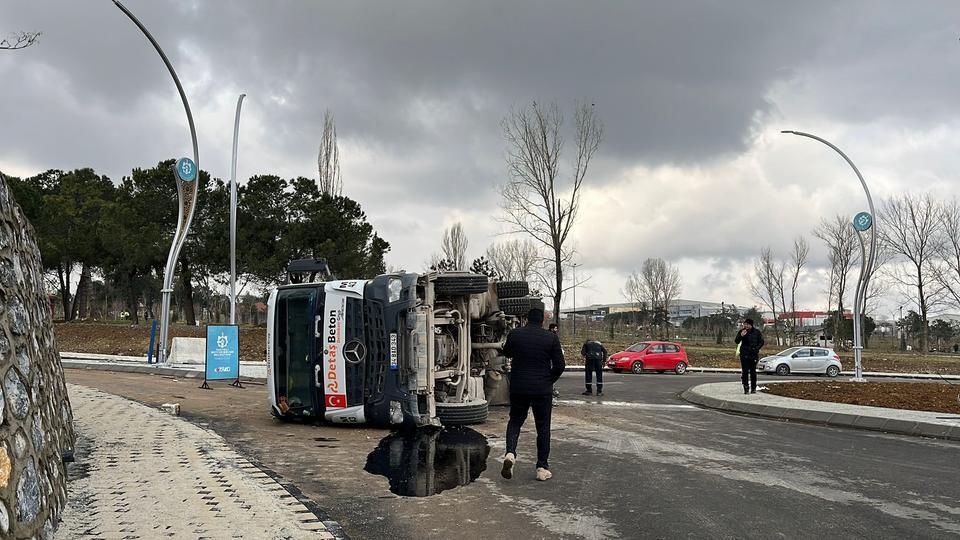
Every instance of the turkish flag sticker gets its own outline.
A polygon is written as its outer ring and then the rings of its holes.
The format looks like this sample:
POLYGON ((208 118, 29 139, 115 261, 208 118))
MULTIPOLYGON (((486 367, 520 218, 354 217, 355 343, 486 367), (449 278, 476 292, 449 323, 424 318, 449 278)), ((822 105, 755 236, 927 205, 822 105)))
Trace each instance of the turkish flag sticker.
POLYGON ((326 408, 346 408, 347 404, 346 396, 343 394, 331 394, 325 396, 326 408))

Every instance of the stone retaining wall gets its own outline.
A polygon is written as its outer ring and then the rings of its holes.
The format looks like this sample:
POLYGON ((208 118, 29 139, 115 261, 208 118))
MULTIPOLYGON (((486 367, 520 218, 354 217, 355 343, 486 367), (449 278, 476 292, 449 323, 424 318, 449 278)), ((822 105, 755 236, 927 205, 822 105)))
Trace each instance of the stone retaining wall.
POLYGON ((52 325, 51 314, 44 288, 40 255, 33 229, 14 200, 5 179, 0 174, 0 538, 51 538, 66 504, 66 473, 63 456, 72 453, 75 438, 72 423, 72 414, 52 325))

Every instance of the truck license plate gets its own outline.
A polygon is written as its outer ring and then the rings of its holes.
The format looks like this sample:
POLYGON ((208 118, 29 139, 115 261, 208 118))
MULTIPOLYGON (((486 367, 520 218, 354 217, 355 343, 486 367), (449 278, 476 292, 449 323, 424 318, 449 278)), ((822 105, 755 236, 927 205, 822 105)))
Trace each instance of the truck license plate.
POLYGON ((390 333, 390 368, 394 370, 398 369, 398 337, 397 333, 390 333))

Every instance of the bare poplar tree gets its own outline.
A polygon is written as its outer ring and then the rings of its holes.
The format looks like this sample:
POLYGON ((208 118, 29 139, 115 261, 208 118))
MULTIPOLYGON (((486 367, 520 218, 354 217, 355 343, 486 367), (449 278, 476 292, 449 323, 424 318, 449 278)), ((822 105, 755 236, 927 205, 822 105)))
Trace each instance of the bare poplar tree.
POLYGON ((929 350, 929 338, 928 315, 931 309, 943 301, 944 288, 937 278, 937 258, 943 251, 943 227, 944 212, 943 205, 928 194, 921 196, 904 194, 887 199, 882 203, 880 237, 886 249, 895 254, 902 264, 891 265, 891 271, 886 272, 916 304, 921 318, 921 349, 924 353, 929 350))
POLYGON ((858 249, 858 240, 849 217, 837 214, 833 219, 822 219, 820 225, 812 231, 814 236, 823 241, 828 251, 828 258, 831 268, 832 284, 828 301, 828 312, 832 312, 835 305, 836 311, 834 326, 834 331, 838 332, 841 327, 845 309, 844 304, 849 283, 849 277, 855 263, 859 260, 858 249))
POLYGON ((513 239, 491 245, 487 250, 485 256, 495 271, 506 280, 531 281, 535 275, 535 269, 541 260, 537 247, 528 237, 524 239, 513 239))
POLYGON ((942 241, 939 246, 940 250, 939 255, 940 260, 936 267, 936 278, 941 287, 945 290, 947 301, 952 307, 960 308, 960 203, 956 198, 949 202, 944 204, 943 211, 943 222, 942 241))
POLYGON ((875 313, 880 307, 880 300, 887 295, 891 287, 890 279, 887 277, 889 265, 894 261, 895 255, 882 242, 877 244, 877 254, 875 258, 874 266, 867 289, 865 293, 865 306, 864 313, 875 313))
POLYGON ((40 32, 24 32, 20 31, 10 35, 7 37, 0 40, 0 50, 14 50, 26 48, 36 43, 42 33, 40 32))
POLYGON ((645 290, 643 286, 642 281, 637 271, 633 271, 628 277, 621 293, 630 303, 634 304, 638 311, 642 311, 647 307, 645 290))
POLYGON ((784 296, 784 283, 785 265, 781 262, 777 261, 771 249, 767 247, 762 250, 760 255, 754 262, 754 267, 756 279, 751 281, 750 286, 751 292, 755 298, 771 311, 773 315, 775 334, 779 344, 780 336, 780 327, 777 314, 783 312, 784 296))
POLYGON ((574 114, 575 145, 570 174, 565 180, 561 174, 561 156, 565 142, 561 132, 564 117, 555 101, 545 106, 535 102, 528 107, 512 110, 501 124, 508 144, 507 163, 510 177, 502 190, 502 205, 505 215, 504 220, 517 232, 525 233, 546 249, 549 268, 540 273, 544 279, 543 285, 553 296, 553 313, 559 313, 562 296, 565 291, 564 266, 571 258, 574 252, 569 247, 570 234, 578 214, 582 186, 590 163, 602 140, 603 128, 594 111, 592 104, 578 103, 574 114))
POLYGON ((467 270, 467 263, 466 252, 468 244, 468 240, 464 231, 461 223, 457 222, 455 225, 444 230, 441 242, 441 254, 443 258, 452 262, 456 270, 467 270))
POLYGON ((789 343, 792 344, 797 328, 796 305, 796 299, 797 291, 801 274, 808 260, 809 252, 809 245, 803 237, 797 237, 794 241, 790 259, 790 304, 789 308, 790 312, 790 336, 788 336, 789 343))
POLYGON ((335 197, 342 195, 342 181, 339 160, 339 152, 335 122, 333 114, 327 109, 324 113, 324 123, 322 136, 318 154, 319 190, 323 193, 335 197))
POLYGON ((662 334, 668 322, 670 305, 678 298, 682 287, 679 271, 676 267, 660 258, 647 258, 642 264, 639 272, 635 271, 629 276, 625 285, 624 294, 639 306, 649 306, 655 314, 659 313, 661 317, 659 328, 662 334))

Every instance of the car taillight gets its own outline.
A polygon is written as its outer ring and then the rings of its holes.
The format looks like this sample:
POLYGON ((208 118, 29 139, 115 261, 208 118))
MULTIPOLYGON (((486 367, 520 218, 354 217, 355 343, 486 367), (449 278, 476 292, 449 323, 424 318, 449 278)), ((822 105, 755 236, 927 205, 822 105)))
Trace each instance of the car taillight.
POLYGON ((834 359, 839 361, 840 359, 840 357, 836 354, 834 354, 833 357, 834 359))

